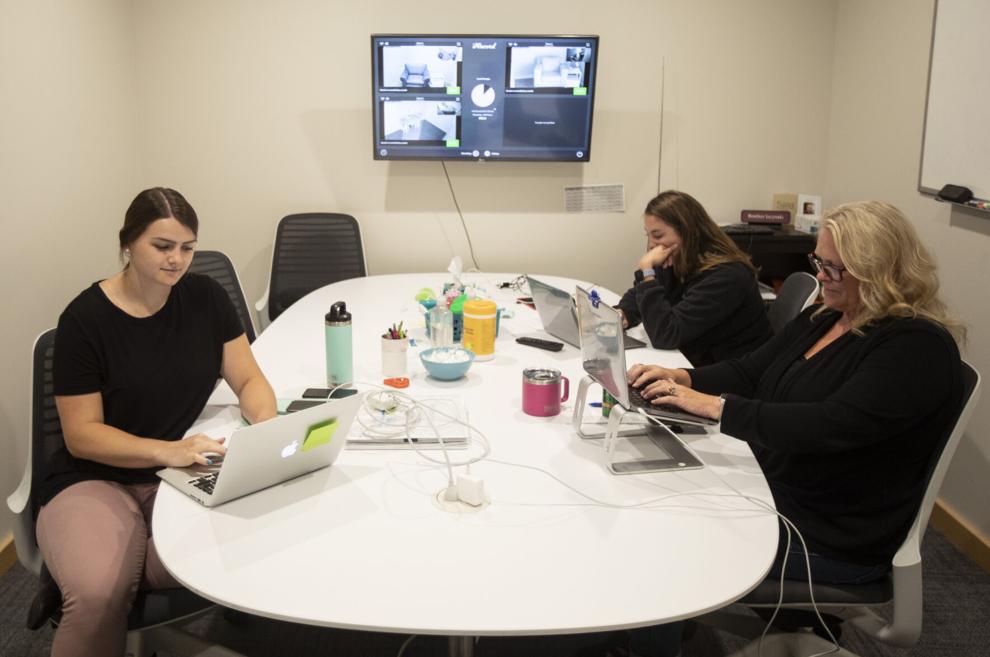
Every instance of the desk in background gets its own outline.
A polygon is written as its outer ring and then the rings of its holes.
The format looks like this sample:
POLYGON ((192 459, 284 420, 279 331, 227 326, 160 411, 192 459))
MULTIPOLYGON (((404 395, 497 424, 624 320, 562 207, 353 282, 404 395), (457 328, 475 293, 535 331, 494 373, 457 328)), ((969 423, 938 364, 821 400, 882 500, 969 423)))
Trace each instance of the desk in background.
MULTIPOLYGON (((536 311, 515 303, 516 291, 495 289, 495 282, 515 279, 510 274, 467 274, 465 280, 484 284, 501 306, 514 309, 516 317, 502 319, 494 360, 474 363, 464 380, 448 383, 427 378, 415 352, 426 342, 414 295, 421 287, 441 288, 447 274, 409 274, 351 279, 315 291, 294 304, 261 334, 251 347, 279 397, 291 397, 324 381, 323 315, 334 301, 346 300, 353 317, 355 377, 380 382, 380 333, 394 322, 405 321, 418 345, 409 356, 410 395, 454 395, 464 400, 471 422, 488 434, 492 457, 471 467, 483 479, 492 504, 478 511, 458 514, 441 511, 434 497, 446 482, 445 471, 410 451, 344 451, 333 466, 209 510, 168 486, 161 486, 152 520, 156 546, 166 568, 188 588, 223 605, 267 617, 321 626, 402 633, 448 635, 453 653, 470 654, 471 636, 565 634, 644 626, 696 616, 721 607, 743 596, 765 578, 777 545, 777 517, 733 495, 738 491, 773 505, 768 486, 747 444, 720 434, 693 435, 684 439, 707 466, 701 470, 616 477, 607 471, 600 441, 578 439, 571 426, 572 401, 556 417, 534 418, 521 412, 521 378, 524 367, 554 367, 570 378, 573 394, 583 373, 579 349, 568 346, 556 354, 516 344, 520 335, 543 336, 536 311), (589 496, 623 506, 664 497, 665 501, 642 509, 596 505, 545 474, 505 463, 543 468, 589 496)), ((628 352, 628 363, 651 362, 676 367, 688 364, 679 352, 639 349, 628 352)), ((234 399, 224 384, 214 394, 211 405, 234 399)), ((577 281, 540 276, 551 284, 571 290, 577 281)), ((605 301, 617 301, 617 295, 598 287, 605 301)), ((452 459, 462 460, 464 450, 452 452, 452 459)), ((201 421, 217 408, 209 405, 201 421)))
POLYGON ((751 256, 753 263, 759 270, 759 280, 775 288, 789 275, 796 271, 803 271, 814 274, 806 255, 814 251, 816 244, 816 236, 791 228, 789 225, 774 229, 773 234, 728 233, 729 237, 745 252, 751 256))

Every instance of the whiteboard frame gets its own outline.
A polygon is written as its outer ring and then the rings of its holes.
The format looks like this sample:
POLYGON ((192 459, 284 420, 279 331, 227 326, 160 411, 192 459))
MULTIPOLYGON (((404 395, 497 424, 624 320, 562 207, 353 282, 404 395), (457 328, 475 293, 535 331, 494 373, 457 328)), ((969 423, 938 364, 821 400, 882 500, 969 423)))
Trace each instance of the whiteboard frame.
MULTIPOLYGON (((929 116, 931 96, 932 78, 935 54, 935 44, 941 0, 935 0, 932 20, 928 70, 926 86, 924 119, 923 117, 921 148, 919 155, 917 188, 920 193, 931 196, 939 200, 938 195, 939 189, 928 187, 923 184, 926 147, 928 138, 929 116)), ((975 209, 982 213, 990 211, 985 206, 988 199, 974 192, 974 200, 969 204, 952 204, 969 209, 975 209)), ((959 184, 959 181, 947 181, 946 184, 959 184)), ((990 193, 985 196, 990 197, 990 193)))
POLYGON ((927 78, 926 81, 925 110, 922 125, 923 130, 918 165, 918 179, 917 188, 920 193, 932 196, 936 196, 939 190, 926 187, 922 184, 923 175, 924 159, 927 137, 929 104, 930 98, 935 41, 935 37, 940 0, 935 0, 932 20, 927 78))

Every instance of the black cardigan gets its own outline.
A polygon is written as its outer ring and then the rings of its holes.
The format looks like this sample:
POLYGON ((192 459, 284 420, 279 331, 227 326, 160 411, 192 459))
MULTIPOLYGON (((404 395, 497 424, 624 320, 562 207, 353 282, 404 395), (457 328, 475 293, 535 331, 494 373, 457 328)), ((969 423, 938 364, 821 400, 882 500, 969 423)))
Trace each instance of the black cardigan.
POLYGON ((694 366, 701 366, 744 355, 767 341, 772 333, 756 279, 751 270, 741 263, 733 262, 717 265, 680 282, 671 268, 659 269, 655 280, 638 283, 624 294, 617 307, 623 311, 631 327, 642 322, 653 347, 660 349, 679 349, 694 366))
POLYGON ((828 557, 865 565, 887 564, 905 538, 924 493, 925 476, 938 439, 955 419, 963 397, 959 349, 946 330, 933 322, 915 318, 887 319, 865 329, 862 337, 849 331, 806 361, 802 355, 835 323, 840 313, 828 310, 815 317, 812 306, 760 348, 742 358, 690 371, 693 388, 712 394, 727 393, 721 424, 722 431, 749 443, 769 483, 778 510, 794 522, 802 532, 810 550, 828 557))

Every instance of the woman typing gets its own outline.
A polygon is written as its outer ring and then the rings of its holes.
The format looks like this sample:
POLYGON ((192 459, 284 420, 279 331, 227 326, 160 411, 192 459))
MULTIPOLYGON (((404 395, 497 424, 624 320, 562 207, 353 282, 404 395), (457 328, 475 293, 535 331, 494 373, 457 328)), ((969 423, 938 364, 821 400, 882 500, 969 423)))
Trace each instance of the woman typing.
MULTIPOLYGON (((767 343, 743 357, 691 370, 637 365, 628 370, 629 382, 655 403, 667 403, 720 420, 722 432, 749 443, 769 483, 778 510, 796 524, 808 544, 815 580, 836 583, 858 583, 879 579, 889 570, 891 558, 905 537, 924 492, 924 474, 937 441, 958 410, 962 394, 961 361, 954 335, 962 340, 964 329, 948 317, 938 289, 934 263, 908 221, 896 208, 878 201, 843 205, 825 214, 815 253, 809 256, 823 287, 824 306, 808 308, 767 343)), ((804 559, 799 542, 790 549, 801 559, 789 559, 786 577, 804 578, 804 559)))

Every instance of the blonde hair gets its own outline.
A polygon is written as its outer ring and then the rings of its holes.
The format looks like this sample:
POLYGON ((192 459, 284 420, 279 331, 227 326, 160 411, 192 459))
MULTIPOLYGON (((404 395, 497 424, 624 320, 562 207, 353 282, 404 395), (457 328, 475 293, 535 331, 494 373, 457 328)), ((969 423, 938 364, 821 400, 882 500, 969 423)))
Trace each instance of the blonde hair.
POLYGON ((823 218, 822 229, 829 232, 847 272, 859 281, 859 312, 852 322, 852 329, 860 334, 863 327, 888 317, 922 317, 943 326, 960 342, 965 341, 966 327, 949 316, 945 304, 938 296, 939 286, 935 261, 921 242, 914 228, 901 212, 892 205, 877 201, 865 201, 841 205, 827 212, 823 218))

